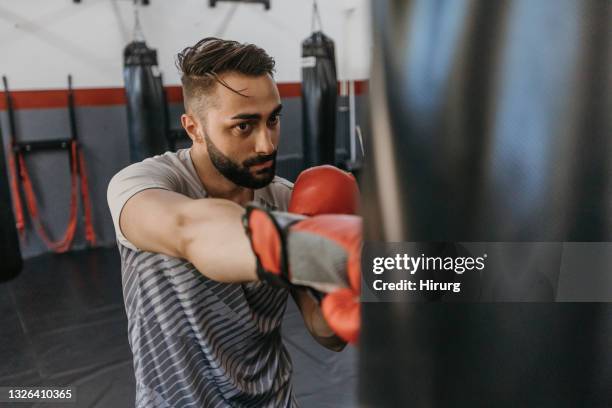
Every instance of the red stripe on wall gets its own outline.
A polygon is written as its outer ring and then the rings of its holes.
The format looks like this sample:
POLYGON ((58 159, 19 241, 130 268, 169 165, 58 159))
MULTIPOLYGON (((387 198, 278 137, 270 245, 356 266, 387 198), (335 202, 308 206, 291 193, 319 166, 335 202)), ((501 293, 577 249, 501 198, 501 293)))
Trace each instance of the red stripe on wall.
POLYGON ((301 83, 297 82, 298 83, 281 83, 277 84, 281 98, 285 98, 300 97, 301 95, 301 83))
MULTIPOLYGON (((93 106, 116 105, 121 105, 126 103, 125 92, 124 88, 98 88, 96 89, 78 89, 74 91, 75 105, 78 106, 93 106)), ((63 106, 66 106, 67 102, 67 91, 65 91, 66 95, 64 99, 65 103, 63 106)))
POLYGON ((362 81, 355 81, 355 94, 357 95, 366 94, 368 91, 368 81, 364 80, 362 81))
MULTIPOLYGON (((67 90, 34 90, 30 91, 10 91, 14 110, 25 109, 67 108, 68 103, 68 94, 67 90)), ((74 90, 75 106, 98 106, 121 105, 126 103, 124 88, 92 88, 90 89, 78 89, 74 90)), ((2 91, 0 101, 0 109, 6 110, 6 102, 5 93, 2 91)))
POLYGON ((182 88, 179 86, 167 86, 169 87, 165 87, 168 103, 181 103, 183 100, 182 92, 182 88))
MULTIPOLYGON (((68 103, 68 94, 67 90, 34 90, 30 91, 11 91, 14 110, 27 109, 66 108, 68 103)), ((124 105, 126 101, 124 88, 83 88, 74 90, 75 106, 101 106, 124 105)), ((298 82, 294 83, 281 83, 277 84, 281 98, 292 98, 301 96, 301 83, 298 82)), ((180 86, 166 86, 168 103, 178 103, 182 102, 182 91, 180 86)), ((367 92, 367 80, 355 81, 355 93, 359 95, 367 92)), ((5 111, 6 105, 4 92, 0 92, 0 109, 5 111)))

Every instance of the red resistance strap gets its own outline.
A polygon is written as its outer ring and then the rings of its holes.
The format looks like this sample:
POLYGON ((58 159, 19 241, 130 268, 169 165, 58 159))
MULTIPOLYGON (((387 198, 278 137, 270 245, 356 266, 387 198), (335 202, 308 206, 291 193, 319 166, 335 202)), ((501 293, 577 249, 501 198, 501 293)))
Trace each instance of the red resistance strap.
MULTIPOLYGON (((91 204, 89 196, 89 192, 87 175, 84 157, 82 150, 77 145, 79 164, 79 174, 81 182, 81 196, 84 214, 85 230, 85 236, 88 243, 93 247, 96 243, 96 239, 95 232, 93 228, 91 209, 91 204)), ((76 145, 75 141, 72 145, 76 145)))
POLYGON ((16 226, 19 234, 22 239, 25 238, 25 226, 24 217, 19 189, 18 184, 18 174, 14 157, 13 148, 13 144, 11 141, 10 146, 9 161, 10 183, 11 189, 14 205, 16 221, 16 226))
POLYGON ((85 161, 81 150, 75 141, 71 141, 70 153, 71 194, 69 222, 63 237, 57 241, 53 241, 43 226, 39 215, 37 202, 26 166, 24 157, 21 152, 17 153, 17 164, 11 154, 9 165, 11 173, 11 184, 14 200, 17 228, 21 237, 25 238, 25 227, 23 210, 19 190, 17 173, 19 174, 22 184, 29 216, 38 234, 48 248, 58 253, 66 252, 70 247, 74 238, 77 222, 78 188, 77 177, 81 177, 81 192, 85 222, 85 231, 86 239, 91 246, 95 245, 96 239, 91 217, 91 205, 89 197, 88 184, 85 169, 85 161))

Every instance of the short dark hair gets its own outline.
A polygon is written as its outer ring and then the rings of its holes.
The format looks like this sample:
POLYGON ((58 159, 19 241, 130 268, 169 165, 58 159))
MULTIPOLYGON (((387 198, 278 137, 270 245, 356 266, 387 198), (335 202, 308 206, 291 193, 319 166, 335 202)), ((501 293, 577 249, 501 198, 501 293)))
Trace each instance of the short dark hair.
POLYGON ((194 45, 186 48, 176 56, 176 65, 180 72, 185 104, 190 100, 201 96, 208 92, 216 82, 239 94, 241 92, 230 87, 219 78, 220 74, 227 72, 235 72, 249 76, 258 76, 266 74, 273 76, 275 63, 274 59, 267 54, 264 50, 252 44, 240 43, 236 41, 225 40, 213 37, 208 37, 201 40, 194 45))

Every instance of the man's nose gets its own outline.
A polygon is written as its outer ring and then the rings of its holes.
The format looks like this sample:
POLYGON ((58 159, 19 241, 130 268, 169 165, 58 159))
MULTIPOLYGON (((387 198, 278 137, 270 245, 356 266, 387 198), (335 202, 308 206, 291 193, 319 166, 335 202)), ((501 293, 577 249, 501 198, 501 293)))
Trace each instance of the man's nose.
POLYGON ((274 152, 275 148, 273 141, 273 132, 265 126, 263 129, 259 131, 256 137, 255 148, 257 154, 264 155, 272 154, 274 152))

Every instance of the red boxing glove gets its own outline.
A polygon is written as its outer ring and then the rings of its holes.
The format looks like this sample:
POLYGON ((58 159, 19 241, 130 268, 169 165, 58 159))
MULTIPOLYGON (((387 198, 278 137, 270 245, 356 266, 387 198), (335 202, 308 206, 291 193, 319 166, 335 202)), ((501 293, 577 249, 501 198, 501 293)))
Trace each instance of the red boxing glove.
POLYGON ((288 212, 310 216, 324 214, 349 214, 354 215, 358 213, 359 190, 355 179, 353 175, 330 165, 323 165, 304 170, 296 180, 290 201, 288 212))
POLYGON ((352 344, 357 344, 360 331, 360 304, 359 300, 360 292, 360 275, 350 272, 349 277, 351 288, 345 288, 336 290, 326 295, 321 302, 321 310, 324 317, 329 326, 339 337, 352 344))
POLYGON ((349 270, 360 267, 360 256, 362 237, 361 217, 349 215, 324 215, 308 217, 268 210, 255 205, 249 205, 243 219, 244 226, 257 259, 257 273, 260 279, 278 285, 297 285, 309 287, 324 293, 348 287, 349 275, 359 274, 359 270, 349 272, 349 270))
MULTIPOLYGON (((350 174, 328 164, 307 169, 300 174, 295 183, 289 206, 290 212, 306 215, 335 214, 354 214, 358 213, 359 190, 355 178, 350 174)), ((360 271, 360 264, 348 269, 348 277, 350 288, 344 288, 333 291, 325 296, 321 303, 322 314, 330 327, 338 336, 354 345, 358 340, 360 328, 360 305, 359 301, 361 280, 360 271)), ((360 254, 356 262, 360 261, 360 254)))

